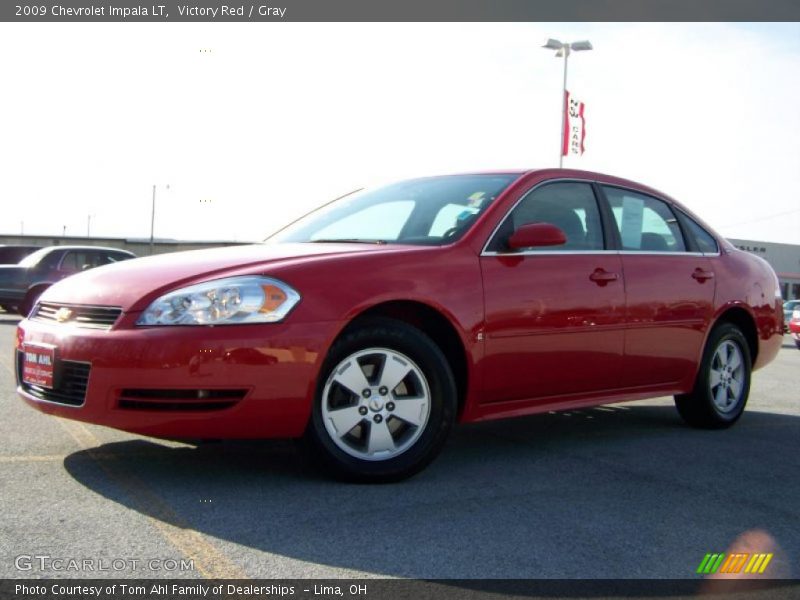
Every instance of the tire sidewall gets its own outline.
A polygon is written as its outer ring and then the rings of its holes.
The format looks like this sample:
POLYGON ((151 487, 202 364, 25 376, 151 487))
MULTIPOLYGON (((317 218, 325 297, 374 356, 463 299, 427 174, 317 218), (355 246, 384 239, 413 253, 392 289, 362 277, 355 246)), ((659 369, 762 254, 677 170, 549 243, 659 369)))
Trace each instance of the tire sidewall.
POLYGON ((339 475, 347 479, 386 481, 403 479, 419 471, 434 458, 443 444, 455 419, 457 403, 456 386, 448 363, 438 346, 420 331, 402 322, 389 319, 376 319, 366 321, 343 335, 332 347, 321 369, 314 396, 314 402, 306 436, 317 449, 325 463, 339 475), (390 459, 379 461, 369 461, 357 458, 343 451, 331 438, 324 424, 322 414, 323 392, 334 368, 350 355, 369 348, 387 348, 404 354, 419 367, 426 379, 430 395, 430 414, 424 430, 414 444, 402 453, 390 459))
POLYGON ((733 423, 742 415, 747 402, 752 376, 752 364, 749 346, 746 339, 740 330, 734 325, 726 324, 720 326, 713 331, 709 339, 701 367, 701 376, 698 380, 698 385, 703 386, 701 392, 706 400, 708 408, 717 420, 723 423, 733 423), (714 356, 719 346, 727 341, 733 342, 738 347, 745 365, 745 379, 738 403, 733 410, 726 412, 719 410, 715 404, 710 385, 711 367, 714 356))
POLYGON ((22 316, 27 318, 39 298, 49 286, 47 285, 39 285, 39 286, 32 288, 27 292, 25 297, 18 307, 18 311, 22 316))

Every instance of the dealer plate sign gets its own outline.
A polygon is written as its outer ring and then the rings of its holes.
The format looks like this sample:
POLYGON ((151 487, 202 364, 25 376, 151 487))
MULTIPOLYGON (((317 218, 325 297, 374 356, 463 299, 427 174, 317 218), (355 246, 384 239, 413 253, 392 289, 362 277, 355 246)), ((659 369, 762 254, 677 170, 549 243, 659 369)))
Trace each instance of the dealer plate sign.
POLYGON ((23 345, 23 360, 22 381, 28 384, 50 389, 54 388, 55 356, 56 346, 40 344, 31 344, 27 343, 23 345))

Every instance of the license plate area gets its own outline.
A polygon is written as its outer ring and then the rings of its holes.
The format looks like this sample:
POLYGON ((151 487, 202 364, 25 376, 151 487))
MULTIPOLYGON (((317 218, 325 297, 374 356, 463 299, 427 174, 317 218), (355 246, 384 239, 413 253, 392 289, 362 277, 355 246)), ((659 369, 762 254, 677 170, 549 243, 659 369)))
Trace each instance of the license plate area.
POLYGON ((48 389, 53 389, 56 384, 56 346, 47 344, 39 344, 26 343, 22 344, 23 358, 22 379, 24 383, 48 389))

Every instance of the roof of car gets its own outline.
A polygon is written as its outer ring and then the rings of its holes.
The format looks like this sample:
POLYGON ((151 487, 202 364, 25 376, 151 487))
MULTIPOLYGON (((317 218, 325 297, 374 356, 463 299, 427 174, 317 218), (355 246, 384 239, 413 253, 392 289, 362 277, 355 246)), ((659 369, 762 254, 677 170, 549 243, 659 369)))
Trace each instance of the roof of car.
POLYGON ((514 169, 498 169, 483 171, 475 171, 459 173, 454 174, 469 175, 515 175, 522 176, 538 174, 552 175, 554 177, 585 179, 600 179, 614 182, 620 185, 624 185, 657 191, 642 183, 606 173, 577 169, 568 168, 546 167, 522 169, 518 168, 514 169))
POLYGON ((88 245, 84 246, 80 245, 59 245, 57 246, 53 246, 45 247, 45 249, 54 251, 55 250, 97 250, 114 252, 118 252, 135 256, 132 252, 120 248, 88 245))

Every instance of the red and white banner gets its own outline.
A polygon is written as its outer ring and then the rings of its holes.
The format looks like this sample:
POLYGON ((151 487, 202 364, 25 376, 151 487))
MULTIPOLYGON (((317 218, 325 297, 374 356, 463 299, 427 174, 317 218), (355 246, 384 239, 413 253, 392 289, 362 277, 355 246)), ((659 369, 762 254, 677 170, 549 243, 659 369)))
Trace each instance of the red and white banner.
POLYGON ((584 114, 585 104, 571 95, 569 91, 565 91, 565 95, 564 99, 566 110, 566 117, 564 121, 564 127, 562 143, 562 156, 579 156, 584 153, 585 127, 585 119, 584 114))

